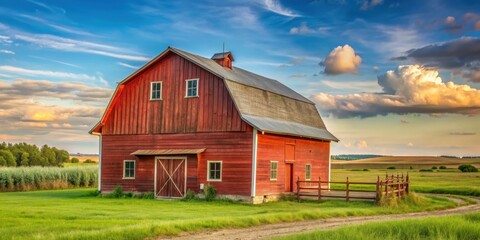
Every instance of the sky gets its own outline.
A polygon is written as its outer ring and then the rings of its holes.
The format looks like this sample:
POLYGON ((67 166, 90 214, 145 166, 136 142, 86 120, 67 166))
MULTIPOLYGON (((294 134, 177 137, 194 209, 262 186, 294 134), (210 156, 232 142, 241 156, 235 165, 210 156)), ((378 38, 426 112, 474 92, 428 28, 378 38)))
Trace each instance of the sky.
POLYGON ((341 142, 332 144, 332 154, 433 155, 480 155, 480 2, 472 0, 458 1, 427 0, 423 1, 395 0, 330 0, 308 1, 267 0, 251 1, 157 1, 151 0, 129 1, 92 1, 0 0, 0 141, 33 143, 39 145, 47 144, 65 149, 72 153, 98 153, 98 137, 89 135, 88 131, 98 122, 117 84, 170 45, 208 58, 224 48, 234 54, 234 65, 279 81, 315 102, 327 127, 341 142))

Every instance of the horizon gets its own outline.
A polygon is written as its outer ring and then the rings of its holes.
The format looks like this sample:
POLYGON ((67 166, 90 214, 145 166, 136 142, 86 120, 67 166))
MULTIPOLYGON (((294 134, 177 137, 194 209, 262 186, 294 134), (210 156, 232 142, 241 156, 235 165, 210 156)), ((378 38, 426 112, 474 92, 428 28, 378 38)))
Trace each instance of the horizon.
POLYGON ((399 156, 480 156, 480 14, 480 2, 431 0, 425 1, 368 0, 360 1, 281 1, 275 0, 234 2, 194 1, 189 3, 145 1, 110 4, 101 2, 87 1, 81 4, 56 0, 48 1, 27 0, 4 3, 0 9, 0 141, 9 143, 26 142, 31 144, 56 146, 70 152, 98 154, 98 137, 87 133, 98 122, 117 84, 159 54, 170 45, 207 58, 218 52, 231 51, 235 58, 234 66, 277 80, 316 103, 327 129, 340 139, 339 143, 332 143, 331 155, 354 154, 367 154, 399 156))

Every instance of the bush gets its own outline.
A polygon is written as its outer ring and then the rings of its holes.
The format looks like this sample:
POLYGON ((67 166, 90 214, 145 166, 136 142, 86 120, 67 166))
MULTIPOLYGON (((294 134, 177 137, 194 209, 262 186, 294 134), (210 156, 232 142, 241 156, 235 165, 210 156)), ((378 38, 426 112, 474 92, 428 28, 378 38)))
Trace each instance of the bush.
POLYGON ((117 185, 112 192, 109 193, 105 195, 105 197, 110 198, 120 198, 124 197, 124 195, 123 190, 121 186, 117 185))
POLYGON ((369 171, 369 169, 363 169, 363 171, 369 171))
POLYGON ((420 169, 419 172, 433 172, 433 170, 431 169, 420 169))
POLYGON ((414 167, 410 166, 410 170, 414 169, 412 168, 414 167))
POLYGON ((430 169, 436 170, 438 168, 436 166, 432 166, 432 168, 430 169))
POLYGON ((86 159, 83 163, 96 163, 96 162, 90 159, 86 159))
POLYGON ((143 193, 135 195, 136 198, 145 199, 155 199, 155 195, 154 192, 146 192, 148 193, 143 193))
POLYGON ((217 192, 216 188, 212 185, 208 185, 210 184, 206 185, 204 189, 205 199, 207 201, 211 201, 215 200, 217 196, 217 192))
POLYGON ((80 161, 78 158, 74 157, 71 159, 71 163, 79 163, 80 161))
POLYGON ((396 169, 396 167, 394 166, 389 166, 391 167, 387 167, 387 169, 396 169))
POLYGON ((478 169, 474 166, 470 164, 463 164, 459 166, 458 169, 463 172, 478 172, 478 169))
POLYGON ((447 169, 447 167, 445 166, 440 166, 439 169, 447 169))
POLYGON ((190 189, 188 189, 186 194, 184 198, 184 199, 188 201, 192 200, 196 200, 197 198, 196 193, 190 189))

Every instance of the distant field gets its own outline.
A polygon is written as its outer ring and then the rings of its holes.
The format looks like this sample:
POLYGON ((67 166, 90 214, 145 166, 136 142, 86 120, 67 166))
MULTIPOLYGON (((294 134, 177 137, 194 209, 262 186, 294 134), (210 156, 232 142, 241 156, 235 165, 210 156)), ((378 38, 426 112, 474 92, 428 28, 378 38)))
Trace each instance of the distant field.
POLYGON ((98 155, 76 155, 74 156, 70 156, 70 159, 74 157, 79 159, 81 161, 79 162, 84 162, 85 160, 90 159, 96 162, 98 162, 98 157, 99 159, 98 155))
POLYGON ((415 169, 431 168, 433 166, 439 167, 440 166, 445 166, 449 168, 457 168, 461 164, 471 164, 477 167, 480 167, 480 158, 472 158, 470 159, 438 157, 423 156, 387 156, 385 157, 380 157, 365 159, 347 161, 341 160, 332 160, 332 169, 365 169, 363 168, 372 169, 386 169, 387 167, 394 166, 398 169, 408 169, 411 167, 415 169))

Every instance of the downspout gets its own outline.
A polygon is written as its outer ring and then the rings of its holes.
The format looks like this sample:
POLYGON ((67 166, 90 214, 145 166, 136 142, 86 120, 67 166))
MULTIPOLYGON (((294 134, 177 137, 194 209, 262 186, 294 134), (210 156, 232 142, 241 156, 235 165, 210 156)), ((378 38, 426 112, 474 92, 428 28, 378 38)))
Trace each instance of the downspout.
POLYGON ((258 138, 257 133, 257 129, 253 129, 253 135, 252 154, 252 177, 251 184, 252 182, 251 189, 251 196, 253 199, 256 195, 256 178, 257 160, 257 144, 258 138))
POLYGON ((330 188, 331 174, 331 142, 329 142, 329 146, 328 151, 329 152, 328 157, 329 155, 328 160, 328 183, 329 181, 328 185, 328 189, 330 192, 330 188))
POLYGON ((101 176, 102 158, 102 135, 99 135, 99 148, 98 165, 98 191, 101 192, 101 176))

